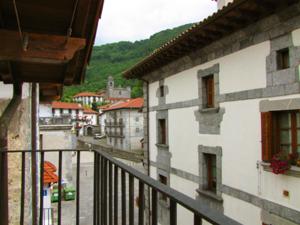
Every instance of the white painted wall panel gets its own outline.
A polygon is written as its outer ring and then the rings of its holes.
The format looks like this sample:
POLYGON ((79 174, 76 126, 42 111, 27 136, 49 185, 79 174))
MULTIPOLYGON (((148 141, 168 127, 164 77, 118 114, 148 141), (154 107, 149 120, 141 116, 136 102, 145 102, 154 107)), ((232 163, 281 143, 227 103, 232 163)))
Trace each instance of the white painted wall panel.
POLYGON ((260 208, 257 207, 245 202, 227 195, 223 194, 224 206, 224 214, 229 217, 233 218, 239 222, 244 225, 260 225, 262 224, 261 217, 261 212, 260 208))
POLYGON ((156 145, 157 141, 156 138, 157 140, 156 120, 156 112, 150 112, 149 115, 149 125, 150 123, 149 130, 149 145, 150 153, 149 151, 150 156, 150 160, 152 161, 156 161, 157 153, 157 149, 156 145))
POLYGON ((149 85, 149 105, 150 107, 154 106, 157 106, 158 104, 158 98, 156 96, 157 89, 159 88, 159 82, 157 81, 158 82, 154 82, 150 84, 149 85))
POLYGON ((296 46, 300 46, 300 29, 296 29, 298 30, 294 30, 292 33, 293 44, 296 46))

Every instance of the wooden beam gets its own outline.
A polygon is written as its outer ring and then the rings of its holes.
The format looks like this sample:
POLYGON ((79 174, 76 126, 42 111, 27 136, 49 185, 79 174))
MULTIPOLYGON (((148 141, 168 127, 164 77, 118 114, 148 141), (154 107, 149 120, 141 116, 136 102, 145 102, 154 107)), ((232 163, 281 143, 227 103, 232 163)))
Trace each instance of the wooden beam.
POLYGON ((76 53, 75 57, 67 64, 65 73, 64 82, 63 82, 65 85, 69 85, 73 84, 74 77, 76 72, 76 68, 78 64, 78 61, 79 55, 80 54, 76 53))
POLYGON ((15 61, 28 62, 54 64, 63 64, 69 62, 74 56, 76 52, 82 50, 85 46, 87 40, 80 38, 69 38, 67 42, 65 36, 49 35, 30 33, 26 33, 28 40, 28 47, 26 51, 24 51, 20 37, 18 32, 0 29, 0 61, 15 61))
POLYGON ((12 72, 11 65, 9 61, 0 61, 0 76, 3 82, 6 83, 12 83, 13 81, 13 77, 12 72))

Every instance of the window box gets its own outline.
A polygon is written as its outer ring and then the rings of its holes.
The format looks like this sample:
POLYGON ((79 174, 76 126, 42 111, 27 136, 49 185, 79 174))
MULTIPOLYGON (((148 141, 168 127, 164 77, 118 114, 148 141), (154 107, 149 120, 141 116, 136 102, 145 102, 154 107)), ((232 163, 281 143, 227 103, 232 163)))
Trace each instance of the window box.
MULTIPOLYGON (((285 171, 287 172, 282 175, 284 175, 296 177, 300 177, 300 167, 295 166, 291 166, 289 170, 285 171)), ((270 163, 266 162, 260 162, 261 166, 263 167, 264 171, 268 172, 272 172, 272 168, 270 167, 270 163)))

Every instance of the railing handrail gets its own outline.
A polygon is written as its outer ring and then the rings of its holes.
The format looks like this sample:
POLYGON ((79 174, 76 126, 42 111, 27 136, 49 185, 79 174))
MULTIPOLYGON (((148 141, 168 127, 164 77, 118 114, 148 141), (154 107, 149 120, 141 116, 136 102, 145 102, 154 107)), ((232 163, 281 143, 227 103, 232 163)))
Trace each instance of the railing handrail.
MULTIPOLYGON (((59 152, 61 160, 61 152, 73 151, 78 152, 92 152, 98 154, 106 160, 113 164, 118 168, 125 172, 134 177, 141 182, 146 185, 158 192, 168 197, 173 202, 177 203, 193 213, 200 216, 203 219, 213 224, 232 225, 241 225, 239 223, 221 213, 216 210, 212 209, 204 204, 172 188, 163 184, 156 180, 135 169, 116 159, 101 150, 95 149, 56 149, 38 150, 34 151, 30 150, 14 150, 0 149, 0 154, 7 153, 32 153, 59 152)), ((80 164, 80 157, 78 160, 80 164)), ((59 167, 61 171, 61 164, 59 167)), ((80 155, 78 153, 78 158, 80 155)), ((61 173, 59 176, 61 177, 61 173)))
POLYGON ((239 225, 241 224, 228 217, 214 210, 184 194, 168 186, 164 185, 156 180, 150 177, 118 160, 113 158, 108 154, 100 150, 94 149, 92 150, 98 153, 109 161, 136 178, 152 188, 174 200, 182 206, 191 211, 200 215, 204 219, 214 224, 231 225, 239 225))

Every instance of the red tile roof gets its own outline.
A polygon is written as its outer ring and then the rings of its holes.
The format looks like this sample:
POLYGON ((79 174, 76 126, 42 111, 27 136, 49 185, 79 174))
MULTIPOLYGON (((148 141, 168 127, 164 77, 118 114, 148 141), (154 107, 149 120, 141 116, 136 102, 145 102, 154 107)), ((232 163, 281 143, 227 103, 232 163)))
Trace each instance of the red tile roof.
POLYGON ((59 182, 58 181, 58 177, 55 173, 57 169, 55 165, 54 165, 50 162, 49 161, 45 161, 44 164, 44 173, 43 178, 44 184, 55 183, 59 182))
POLYGON ((85 114, 97 114, 99 113, 89 108, 85 108, 83 112, 85 114))
POLYGON ((73 98, 78 97, 100 97, 103 95, 99 95, 95 93, 91 92, 82 92, 80 93, 79 93, 72 97, 75 97, 73 98))
POLYGON ((101 109, 105 109, 111 106, 113 104, 107 104, 105 105, 99 106, 96 108, 101 109))
POLYGON ((103 110, 106 111, 107 111, 119 109, 130 109, 137 108, 135 109, 142 108, 144 103, 144 99, 142 98, 135 98, 137 99, 132 99, 128 101, 124 102, 120 102, 113 105, 106 109, 103 110))
POLYGON ((82 105, 77 103, 73 103, 61 102, 52 102, 52 108, 57 109, 83 109, 82 105))

